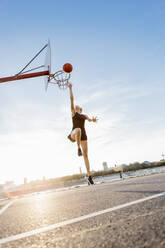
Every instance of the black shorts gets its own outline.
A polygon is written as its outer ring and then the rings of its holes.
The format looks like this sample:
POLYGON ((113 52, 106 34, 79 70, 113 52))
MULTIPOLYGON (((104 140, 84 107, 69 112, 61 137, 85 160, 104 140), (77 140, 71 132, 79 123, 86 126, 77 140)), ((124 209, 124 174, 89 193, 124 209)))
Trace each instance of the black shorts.
MULTIPOLYGON (((86 132, 82 132, 81 137, 82 142, 83 141, 87 140, 87 137, 86 132)), ((68 138, 71 142, 75 142, 76 141, 71 138, 71 133, 70 135, 69 133, 68 138)), ((73 131, 73 130, 72 129, 72 131, 73 131)))
POLYGON ((81 137, 82 142, 83 141, 87 140, 87 136, 85 132, 82 132, 81 137))

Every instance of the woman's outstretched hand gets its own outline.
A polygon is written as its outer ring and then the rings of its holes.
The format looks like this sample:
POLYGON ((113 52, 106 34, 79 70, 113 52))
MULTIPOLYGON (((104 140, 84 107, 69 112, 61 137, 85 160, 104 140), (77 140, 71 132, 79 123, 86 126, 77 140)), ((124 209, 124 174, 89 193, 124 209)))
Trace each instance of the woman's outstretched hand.
POLYGON ((96 117, 92 117, 92 121, 94 122, 97 122, 98 120, 98 118, 96 117))

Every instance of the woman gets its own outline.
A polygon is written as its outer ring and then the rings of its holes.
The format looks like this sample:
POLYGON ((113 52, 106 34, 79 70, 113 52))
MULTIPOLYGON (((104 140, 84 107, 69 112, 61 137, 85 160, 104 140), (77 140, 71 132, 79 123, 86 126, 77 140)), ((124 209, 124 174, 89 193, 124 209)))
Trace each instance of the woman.
POLYGON ((72 119, 73 127, 71 133, 68 137, 72 142, 77 142, 78 150, 78 156, 83 156, 86 168, 88 177, 88 184, 94 184, 94 183, 91 176, 90 170, 90 166, 88 156, 88 148, 87 137, 84 125, 85 125, 85 120, 87 120, 90 122, 97 122, 97 117, 93 117, 91 120, 87 115, 80 114, 82 113, 82 108, 78 106, 79 105, 74 106, 74 99, 72 89, 72 84, 70 83, 68 83, 68 85, 70 92, 71 109, 72 115, 72 119), (82 151, 81 149, 82 147, 82 151))

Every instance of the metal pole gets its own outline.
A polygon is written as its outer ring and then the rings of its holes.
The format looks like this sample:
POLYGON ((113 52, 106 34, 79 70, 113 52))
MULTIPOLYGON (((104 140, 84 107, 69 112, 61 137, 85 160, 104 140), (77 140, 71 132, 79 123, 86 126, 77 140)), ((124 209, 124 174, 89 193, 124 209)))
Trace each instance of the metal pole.
POLYGON ((43 76, 50 75, 50 73, 48 69, 47 71, 35 72, 36 73, 23 74, 16 76, 12 76, 8 77, 0 78, 0 83, 3 83, 11 81, 20 80, 30 78, 38 77, 43 76))

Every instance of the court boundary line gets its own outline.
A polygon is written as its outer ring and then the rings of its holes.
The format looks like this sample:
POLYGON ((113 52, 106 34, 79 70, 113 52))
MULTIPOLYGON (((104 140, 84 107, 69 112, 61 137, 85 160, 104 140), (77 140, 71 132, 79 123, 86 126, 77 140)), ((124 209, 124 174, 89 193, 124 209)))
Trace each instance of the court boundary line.
POLYGON ((16 201, 12 201, 10 202, 3 207, 0 211, 0 217, 12 204, 16 201))
POLYGON ((123 204, 113 207, 95 212, 85 215, 71 219, 54 224, 49 226, 36 229, 26 232, 0 239, 0 244, 4 244, 9 242, 14 241, 31 236, 44 232, 48 231, 71 224, 79 222, 90 218, 98 216, 104 214, 120 209, 140 203, 156 198, 160 197, 165 195, 165 192, 163 192, 158 194, 143 198, 127 203, 123 204))

